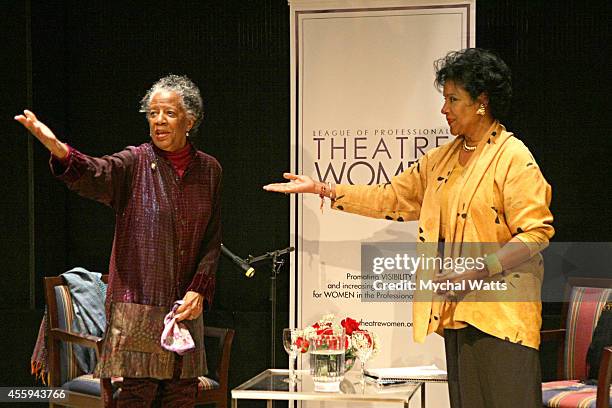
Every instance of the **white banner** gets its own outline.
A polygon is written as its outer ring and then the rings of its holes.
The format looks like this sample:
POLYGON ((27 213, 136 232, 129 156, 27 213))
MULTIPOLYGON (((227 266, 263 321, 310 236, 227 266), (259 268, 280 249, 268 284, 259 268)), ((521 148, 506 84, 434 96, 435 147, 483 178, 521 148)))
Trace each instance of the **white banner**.
MULTIPOLYGON (((385 183, 431 148, 449 142, 452 137, 440 110, 444 99, 433 84, 434 76, 433 62, 450 51, 474 46, 475 1, 445 2, 385 1, 295 1, 291 0, 291 121, 292 171, 324 181, 347 184, 385 183)), ((445 369, 443 339, 435 335, 429 336, 425 344, 413 343, 411 306, 409 302, 371 302, 361 298, 361 291, 353 286, 361 284, 361 242, 415 242, 417 224, 372 219, 330 210, 328 204, 321 214, 319 197, 309 195, 291 198, 291 244, 297 248, 292 260, 291 293, 291 324, 302 328, 313 323, 325 313, 335 313, 339 319, 349 315, 377 333, 382 343, 381 353, 367 364, 372 367, 383 367, 434 364, 445 369)), ((429 407, 449 406, 445 383, 427 385, 429 407)), ((413 404, 418 407, 418 395, 413 404)))

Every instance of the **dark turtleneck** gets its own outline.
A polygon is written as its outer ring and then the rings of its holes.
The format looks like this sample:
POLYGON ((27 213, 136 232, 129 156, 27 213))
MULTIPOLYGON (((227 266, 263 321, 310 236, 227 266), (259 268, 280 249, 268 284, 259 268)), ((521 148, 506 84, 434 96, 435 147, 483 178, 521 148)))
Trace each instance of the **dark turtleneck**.
POLYGON ((170 161, 180 178, 182 178, 185 171, 192 159, 192 146, 188 141, 184 147, 176 151, 172 152, 156 149, 162 156, 170 161))

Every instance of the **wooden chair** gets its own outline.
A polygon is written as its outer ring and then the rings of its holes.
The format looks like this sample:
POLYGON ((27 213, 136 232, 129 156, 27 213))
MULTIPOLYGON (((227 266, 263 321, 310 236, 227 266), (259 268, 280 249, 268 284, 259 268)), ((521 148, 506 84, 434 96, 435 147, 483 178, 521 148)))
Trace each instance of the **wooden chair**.
POLYGON ((557 368, 557 381, 542 383, 543 399, 543 407, 590 407, 594 401, 596 408, 608 408, 612 406, 612 401, 610 393, 610 386, 612 375, 612 343, 605 347, 600 362, 597 386, 584 384, 583 380, 587 379, 587 363, 586 358, 595 327, 605 305, 612 297, 612 279, 600 278, 584 278, 570 277, 566 289, 566 301, 563 306, 562 313, 561 328, 553 330, 542 330, 542 342, 553 341, 559 342, 557 368))
MULTIPOLYGON (((74 311, 72 301, 68 287, 62 276, 44 278, 45 294, 47 309, 47 336, 49 371, 49 387, 63 387, 66 391, 66 398, 59 401, 50 402, 50 407, 103 407, 100 380, 95 378, 90 374, 80 373, 71 345, 76 344, 95 349, 98 357, 101 351, 102 339, 98 337, 79 333, 71 332, 74 311)), ((210 350, 210 356, 219 355, 212 367, 216 368, 214 372, 214 377, 199 377, 198 404, 209 404, 213 403, 222 408, 227 407, 228 384, 228 376, 231 347, 235 330, 212 327, 205 327, 205 343, 212 345, 210 340, 218 342, 219 351, 210 350)), ((108 283, 108 275, 103 275, 102 281, 108 283)))
MULTIPOLYGON (((50 406, 84 407, 104 407, 100 394, 100 381, 91 375, 80 372, 72 348, 72 343, 95 349, 98 356, 101 351, 102 338, 85 334, 77 333, 71 331, 74 312, 71 296, 66 283, 61 276, 44 278, 45 295, 47 307, 47 339, 49 370, 49 387, 61 387, 66 389, 67 398, 58 403, 51 403, 50 406)), ((108 275, 103 275, 102 280, 107 283, 108 275)))
POLYGON ((219 408, 227 408, 228 393, 229 385, 229 370, 231 350, 234 334, 234 329, 224 329, 206 326, 204 330, 205 332, 205 339, 210 339, 214 338, 218 343, 217 348, 217 358, 214 366, 210 364, 214 354, 208 352, 213 347, 208 347, 209 343, 207 341, 207 357, 209 365, 209 369, 213 367, 213 373, 208 372, 210 377, 199 377, 199 390, 196 405, 209 404, 214 404, 219 408))

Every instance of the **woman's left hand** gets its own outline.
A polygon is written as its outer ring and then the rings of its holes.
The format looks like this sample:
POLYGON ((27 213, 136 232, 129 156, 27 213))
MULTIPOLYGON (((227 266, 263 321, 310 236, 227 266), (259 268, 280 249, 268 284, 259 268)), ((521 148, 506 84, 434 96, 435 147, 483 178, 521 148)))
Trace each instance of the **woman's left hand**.
POLYGON ((189 320, 193 320, 198 318, 202 314, 203 306, 203 296, 199 293, 192 291, 188 291, 183 299, 183 304, 178 307, 176 311, 176 321, 189 320))

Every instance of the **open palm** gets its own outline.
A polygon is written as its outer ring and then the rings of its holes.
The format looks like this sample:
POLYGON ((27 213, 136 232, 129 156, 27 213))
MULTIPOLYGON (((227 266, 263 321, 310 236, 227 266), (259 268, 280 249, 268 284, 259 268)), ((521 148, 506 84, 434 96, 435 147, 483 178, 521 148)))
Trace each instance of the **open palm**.
POLYGON ((287 193, 316 193, 315 182, 308 176, 301 175, 297 175, 290 173, 284 173, 283 177, 291 181, 284 183, 274 183, 266 185, 262 188, 267 191, 287 193))

